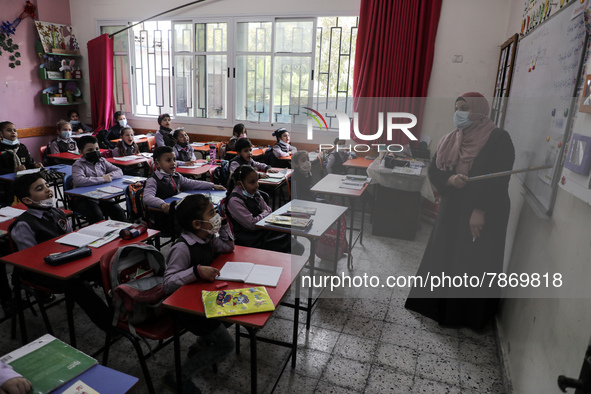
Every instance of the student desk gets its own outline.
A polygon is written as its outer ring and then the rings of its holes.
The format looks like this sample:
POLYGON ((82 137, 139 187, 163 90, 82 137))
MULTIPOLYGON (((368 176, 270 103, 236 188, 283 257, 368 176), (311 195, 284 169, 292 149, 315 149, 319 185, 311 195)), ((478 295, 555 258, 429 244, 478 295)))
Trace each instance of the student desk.
MULTIPOLYGON (((98 248, 92 248, 92 255, 58 266, 52 266, 45 263, 44 257, 54 253, 61 253, 75 248, 71 246, 55 242, 55 240, 62 237, 63 235, 20 251, 8 255, 0 258, 0 262, 13 265, 17 268, 65 281, 70 280, 93 267, 99 264, 102 255, 112 250, 128 244, 149 240, 158 236, 160 232, 156 230, 148 229, 147 232, 135 238, 129 240, 125 240, 118 238, 98 248)), ((21 297, 17 295, 16 299, 22 338, 24 344, 28 343, 21 297)), ((67 307, 68 313, 68 323, 70 335, 70 345, 76 348, 76 342, 73 317, 70 312, 72 307, 67 307)), ((16 280, 14 286, 14 293, 20 295, 21 290, 20 287, 20 281, 16 280)), ((66 301, 68 305, 73 305, 73 301, 66 292, 66 301)))
MULTIPOLYGON (((53 159, 59 163, 71 164, 77 160, 81 158, 81 155, 68 152, 60 152, 62 153, 53 154, 49 154, 47 155, 48 157, 53 159)), ((110 150, 107 149, 100 149, 101 154, 110 150)))
MULTIPOLYGON (((0 230, 7 232, 9 226, 13 223, 15 219, 11 219, 3 222, 0 222, 0 230)), ((27 210, 27 206, 23 203, 19 203, 19 204, 12 206, 12 208, 19 209, 25 211, 27 210)), ((72 216, 73 212, 69 210, 65 209, 61 209, 66 215, 68 217, 72 216)), ((1 236, 0 236, 1 239, 3 237, 1 236)))
MULTIPOLYGON (((358 190, 353 189, 341 188, 340 186, 345 176, 337 174, 328 174, 309 190, 314 192, 345 197, 351 201, 352 206, 349 233, 349 248, 352 250, 358 239, 362 245, 364 221, 365 209, 365 205, 362 201, 362 212, 361 227, 357 229, 354 228, 355 204, 356 200, 362 197, 367 188, 370 183, 365 183, 362 189, 358 190), (360 232, 354 244, 352 238, 354 229, 360 232)), ((351 261, 351 252, 348 255, 348 266, 351 261)))
POLYGON ((137 378, 99 364, 92 367, 75 378, 66 383, 62 386, 55 390, 50 392, 50 394, 60 394, 67 390, 72 385, 79 380, 83 382, 93 389, 100 393, 119 394, 125 394, 131 392, 133 388, 137 385, 139 379, 137 378))
MULTIPOLYGON (((195 194, 202 194, 212 196, 226 197, 226 191, 210 190, 206 190, 200 189, 202 190, 188 190, 183 192, 183 193, 187 193, 192 195, 195 194)), ((173 196, 163 200, 167 203, 170 203, 174 201, 180 202, 181 199, 177 197, 173 196)), ((218 204, 214 204, 215 207, 218 204)), ((150 207, 150 209, 155 209, 151 207, 150 207)))
POLYGON ((142 158, 138 158, 131 160, 121 160, 114 157, 105 159, 109 162, 121 168, 128 169, 128 168, 138 166, 144 163, 148 163, 153 159, 146 157, 140 157, 142 158))
MULTIPOLYGON (((139 136, 134 136, 134 142, 137 144, 143 143, 147 143, 148 141, 148 136, 144 135, 137 135, 139 136)), ((113 144, 117 144, 121 139, 120 138, 118 139, 110 140, 113 144)))
MULTIPOLYGON (((195 152, 199 152, 201 155, 202 159, 205 159, 206 155, 209 153, 210 147, 209 148, 210 143, 204 143, 206 144, 200 146, 196 146, 191 144, 192 147, 195 152)), ((216 145, 216 153, 217 151, 217 143, 211 143, 216 145)))
MULTIPOLYGON (((252 156, 255 157, 261 156, 264 155, 269 148, 267 147, 262 148, 258 147, 253 147, 252 152, 252 156)), ((227 151, 226 154, 230 154, 234 156, 235 156, 239 153, 236 151, 227 151)))
MULTIPOLYGON (((296 282, 293 334, 291 343, 257 337, 257 333, 267 324, 273 312, 268 312, 219 318, 225 322, 237 324, 236 341, 236 352, 239 353, 240 346, 239 341, 240 335, 238 326, 242 326, 248 331, 248 335, 241 334, 250 338, 251 375, 251 393, 257 393, 257 340, 291 348, 290 356, 286 359, 281 369, 280 375, 277 379, 277 383, 290 358, 292 367, 295 368, 296 359, 299 309, 299 275, 306 262, 305 258, 288 254, 240 246, 236 246, 233 253, 220 255, 210 266, 220 269, 228 261, 262 262, 266 265, 284 267, 276 287, 265 287, 276 308, 278 306, 292 285, 296 282)), ((196 282, 182 286, 164 301, 165 306, 178 312, 195 314, 205 316, 201 290, 216 291, 215 286, 219 281, 213 282, 196 282)), ((180 342, 178 332, 175 332, 174 346, 177 383, 181 383, 181 373, 180 342)), ((250 288, 254 285, 228 281, 228 289, 250 288)))
MULTIPOLYGON (((258 182, 262 190, 268 192, 272 199, 271 203, 273 209, 275 209, 276 193, 279 190, 287 183, 287 179, 291 177, 293 170, 285 168, 272 168, 276 170, 281 173, 285 173, 285 176, 281 179, 277 181, 269 180, 270 178, 259 178, 258 182)), ((257 171, 261 174, 266 174, 265 172, 257 171)))
POLYGON ((350 159, 343 163, 343 166, 347 167, 349 170, 349 168, 365 170, 373 163, 373 160, 369 160, 364 158, 357 158, 353 159, 350 159))
MULTIPOLYGON (((349 208, 332 204, 328 204, 295 199, 291 201, 272 213, 272 215, 278 215, 287 212, 290 207, 295 207, 316 208, 316 214, 311 216, 313 220, 312 224, 305 229, 300 229, 274 225, 266 223, 266 217, 255 224, 256 228, 267 229, 287 233, 309 239, 311 245, 309 258, 310 264, 309 270, 313 276, 316 270, 328 272, 332 273, 336 272, 336 268, 338 253, 338 244, 335 250, 335 263, 333 271, 320 268, 315 268, 315 253, 316 241, 322 237, 328 230, 349 208)), ((312 309, 318 299, 312 300, 311 293, 313 288, 310 288, 307 307, 301 307, 307 312, 306 323, 306 329, 310 328, 311 315, 312 309)), ((337 240, 340 236, 340 226, 337 225, 337 240)))
POLYGON ((119 192, 102 197, 100 200, 109 200, 114 198, 119 197, 124 195, 124 191, 127 187, 128 183, 123 182, 123 178, 116 179, 111 182, 88 186, 75 188, 65 191, 65 195, 66 194, 74 197, 96 199, 84 194, 86 193, 96 191, 98 190, 96 189, 112 186, 121 188, 122 190, 119 192))
MULTIPOLYGON (((210 168, 215 168, 215 165, 205 164, 204 164, 200 166, 195 168, 189 168, 177 167, 175 171, 185 176, 198 177, 209 172, 210 168)), ((202 163, 205 161, 201 160, 197 161, 202 163)))

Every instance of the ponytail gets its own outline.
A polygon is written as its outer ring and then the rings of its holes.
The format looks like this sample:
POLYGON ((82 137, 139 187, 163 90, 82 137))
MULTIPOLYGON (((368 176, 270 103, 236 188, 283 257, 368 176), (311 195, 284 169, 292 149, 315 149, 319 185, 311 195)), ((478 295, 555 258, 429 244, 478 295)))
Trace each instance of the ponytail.
POLYGON ((240 180, 240 182, 244 181, 249 174, 256 171, 252 166, 248 165, 241 165, 232 173, 227 185, 227 190, 226 197, 228 199, 233 190, 237 185, 240 180))

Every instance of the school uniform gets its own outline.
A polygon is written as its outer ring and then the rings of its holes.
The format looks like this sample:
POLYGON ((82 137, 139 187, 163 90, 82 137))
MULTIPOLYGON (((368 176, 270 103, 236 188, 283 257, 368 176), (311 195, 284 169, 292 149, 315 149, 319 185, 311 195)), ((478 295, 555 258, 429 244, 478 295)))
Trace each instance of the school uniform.
POLYGON ((229 141, 226 147, 226 152, 231 151, 235 151, 235 145, 239 138, 235 136, 232 136, 229 141))
POLYGON ((196 161, 196 157, 192 146, 188 144, 186 147, 183 147, 177 143, 173 147, 177 163, 177 165, 181 166, 186 164, 186 162, 192 161, 196 161))
POLYGON ((79 124, 74 124, 73 121, 70 121, 71 127, 72 125, 73 132, 77 132, 78 130, 82 129, 84 134, 85 133, 92 132, 93 130, 92 128, 86 125, 82 122, 77 123, 79 124))
MULTIPOLYGON (((163 285, 166 294, 171 294, 185 284, 201 280, 197 266, 208 266, 221 254, 231 253, 234 249, 234 244, 231 230, 227 223, 221 227, 219 235, 209 235, 204 239, 191 232, 183 231, 178 239, 172 247, 167 257, 163 285)), ((194 334, 204 338, 209 345, 202 347, 182 365, 183 380, 188 379, 195 373, 219 361, 234 350, 234 341, 223 324, 218 319, 208 319, 203 316, 182 313, 178 315, 181 325, 194 334)), ((199 342, 192 346, 198 346, 199 342)))
POLYGON ((247 162, 239 155, 230 160, 229 165, 230 173, 233 173, 239 166, 244 165, 249 165, 257 170, 265 172, 272 168, 272 166, 252 160, 247 162))
POLYGON ((155 147, 166 146, 174 147, 175 143, 175 142, 172 136, 172 129, 168 128, 161 127, 156 133, 155 136, 155 147))
MULTIPOLYGON (((73 184, 75 188, 103 184, 105 182, 102 176, 106 174, 111 175, 112 179, 120 179, 123 175, 122 170, 101 157, 98 162, 93 163, 82 157, 74 162, 72 166, 72 172, 73 184)), ((73 200, 73 208, 84 215, 92 224, 104 219, 104 213, 111 219, 122 221, 127 221, 126 214, 119 204, 113 201, 102 201, 84 198, 77 198, 73 200)))
POLYGON ((105 138, 106 144, 112 147, 113 145, 114 144, 110 141, 113 140, 120 139, 121 137, 121 132, 122 128, 118 122, 117 122, 109 129, 107 134, 105 138))
POLYGON ((1 361, 0 362, 0 386, 4 385, 7 381, 12 379, 22 377, 20 374, 13 370, 13 368, 5 363, 1 361))
POLYGON ((72 138, 64 139, 60 136, 58 136, 57 139, 52 140, 49 147, 50 154, 55 154, 72 151, 73 152, 78 151, 77 142, 72 138))
POLYGON ((304 172, 299 169, 295 169, 292 173, 291 178, 291 190, 293 199, 297 199, 311 201, 316 201, 316 193, 311 191, 312 186, 312 174, 309 172, 304 172))
POLYGON ((262 191, 258 190, 253 197, 245 196, 240 188, 236 186, 228 197, 227 202, 227 208, 235 238, 235 243, 239 245, 287 253, 291 252, 291 238, 289 234, 263 229, 257 229, 255 224, 269 215, 272 211, 265 201, 262 191))
POLYGON ((137 144, 135 142, 130 145, 121 140, 119 144, 119 141, 116 146, 112 151, 112 153, 113 157, 117 157, 135 155, 140 153, 139 148, 137 144))
POLYGON ((271 160, 270 164, 274 167, 283 168, 291 168, 290 160, 279 160, 279 158, 284 157, 290 157, 293 153, 297 152, 297 148, 293 146, 282 141, 278 141, 273 147, 272 150, 273 154, 271 156, 271 160))
POLYGON ((335 151, 330 154, 328 158, 326 169, 329 174, 346 174, 347 170, 343 164, 344 162, 348 160, 349 152, 337 152, 335 151))
MULTIPOLYGON (((19 251, 71 232, 72 228, 65 214, 62 210, 55 208, 44 209, 28 206, 27 211, 19 216, 9 227, 10 236, 19 251)), ((68 281, 64 281, 28 271, 21 271, 21 277, 39 285, 50 288, 57 292, 70 292, 76 302, 99 328, 105 330, 108 326, 111 315, 107 306, 88 284, 87 279, 100 283, 101 278, 99 268, 97 267, 84 273, 82 278, 76 278, 68 281)))
POLYGON ((23 165, 28 169, 35 168, 35 163, 28 150, 24 144, 20 143, 16 145, 9 145, 4 143, 0 143, 0 174, 16 173, 16 168, 21 165, 23 165))

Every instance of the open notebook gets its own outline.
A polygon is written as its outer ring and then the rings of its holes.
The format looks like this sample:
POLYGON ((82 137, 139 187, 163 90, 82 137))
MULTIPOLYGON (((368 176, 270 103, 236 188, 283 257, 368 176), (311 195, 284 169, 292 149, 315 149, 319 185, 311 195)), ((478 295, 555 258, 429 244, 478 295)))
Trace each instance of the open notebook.
POLYGON ((279 267, 242 262, 226 262, 220 271, 220 275, 215 280, 223 280, 241 282, 252 284, 275 287, 277 284, 281 275, 283 268, 279 267))
POLYGON ((81 229, 75 232, 70 233, 56 240, 56 242, 72 246, 79 247, 88 245, 96 247, 102 246, 105 243, 95 242, 105 238, 107 242, 117 238, 120 230, 129 226, 129 223, 112 220, 108 220, 81 229))

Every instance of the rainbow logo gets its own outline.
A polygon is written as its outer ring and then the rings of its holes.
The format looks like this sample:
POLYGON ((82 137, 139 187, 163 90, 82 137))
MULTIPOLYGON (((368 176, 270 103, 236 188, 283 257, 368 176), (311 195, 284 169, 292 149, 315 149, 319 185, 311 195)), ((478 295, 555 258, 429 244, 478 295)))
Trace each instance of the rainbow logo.
POLYGON ((306 115, 307 115, 314 119, 318 124, 321 130, 323 128, 321 123, 318 117, 321 119, 324 125, 326 130, 328 130, 328 127, 326 122, 323 116, 317 111, 311 108, 307 107, 303 107, 303 108, 313 112, 316 116, 307 112, 306 111, 306 115))

